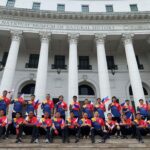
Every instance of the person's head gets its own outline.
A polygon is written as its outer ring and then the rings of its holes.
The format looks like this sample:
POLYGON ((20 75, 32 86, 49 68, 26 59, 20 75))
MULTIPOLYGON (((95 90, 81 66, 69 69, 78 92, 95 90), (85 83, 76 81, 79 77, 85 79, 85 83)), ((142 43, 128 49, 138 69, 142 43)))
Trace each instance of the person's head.
POLYGON ((128 100, 125 100, 125 102, 128 106, 130 104, 130 100, 126 99, 128 100))
POLYGON ((30 119, 31 118, 34 116, 34 112, 32 111, 30 111, 28 115, 30 119))
POLYGON ((138 113, 136 113, 136 119, 140 120, 141 119, 141 115, 138 111, 138 113))
POLYGON ((44 113, 44 118, 49 118, 49 113, 47 112, 44 113))
POLYGON ((73 96, 73 101, 76 102, 77 100, 77 96, 73 96))
POLYGON ((112 98, 112 102, 116 102, 117 100, 117 99, 114 95, 112 98))
POLYGON ((143 98, 142 100, 141 98, 139 101, 140 104, 143 104, 144 102, 143 98))
POLYGON ((59 101, 63 101, 63 97, 64 99, 63 95, 60 95, 59 97, 59 101))
POLYGON ((122 116, 123 121, 124 120, 128 119, 127 118, 127 117, 124 113, 122 116))
POLYGON ((46 100, 47 98, 49 101, 50 97, 50 94, 47 94, 46 96, 46 100))
POLYGON ((107 116, 110 121, 112 118, 112 114, 110 113, 108 113, 107 116))
POLYGON ((99 113, 97 111, 94 113, 94 117, 99 117, 99 113))
POLYGON ((101 102, 101 98, 97 98, 97 102, 100 103, 101 102))
POLYGON ((23 115, 19 112, 16 113, 16 118, 19 118, 23 115))
POLYGON ((0 116, 4 116, 4 110, 0 110, 0 116))
POLYGON ((84 113, 83 116, 83 118, 87 119, 88 118, 88 114, 86 113, 84 113))
POLYGON ((71 110, 70 115, 71 116, 69 117, 74 118, 74 114, 71 110))
POLYGON ((35 95, 33 93, 31 96, 31 100, 34 100, 35 99, 35 95))
POLYGON ((3 96, 6 97, 8 92, 6 91, 8 90, 4 90, 3 92, 3 96))
POLYGON ((60 113, 58 112, 56 112, 55 115, 56 118, 60 118, 60 113))
POLYGON ((84 102, 84 104, 89 104, 89 103, 88 99, 85 99, 84 102))

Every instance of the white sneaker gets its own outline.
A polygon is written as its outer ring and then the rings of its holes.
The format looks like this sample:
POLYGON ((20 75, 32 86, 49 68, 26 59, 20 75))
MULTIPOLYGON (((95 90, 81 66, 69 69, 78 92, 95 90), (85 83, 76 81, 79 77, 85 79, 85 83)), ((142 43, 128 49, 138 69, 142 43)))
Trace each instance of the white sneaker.
POLYGON ((39 140, 37 139, 35 139, 34 143, 39 143, 39 140))
POLYGON ((49 143, 49 140, 47 139, 46 138, 45 143, 49 143))

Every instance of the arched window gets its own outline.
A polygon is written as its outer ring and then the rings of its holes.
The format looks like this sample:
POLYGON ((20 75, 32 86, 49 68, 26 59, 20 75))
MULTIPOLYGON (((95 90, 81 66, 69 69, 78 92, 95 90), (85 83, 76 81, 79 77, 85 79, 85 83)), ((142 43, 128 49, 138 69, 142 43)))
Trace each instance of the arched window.
MULTIPOLYGON (((130 85, 129 90, 129 94, 132 95, 133 95, 132 87, 130 85)), ((147 92, 146 88, 143 87, 144 95, 148 95, 148 90, 147 92)))
POLYGON ((80 85, 79 88, 79 95, 95 95, 94 91, 90 86, 86 85, 80 85))
POLYGON ((21 93, 26 94, 34 94, 35 87, 35 83, 31 83, 26 85, 21 89, 21 93))

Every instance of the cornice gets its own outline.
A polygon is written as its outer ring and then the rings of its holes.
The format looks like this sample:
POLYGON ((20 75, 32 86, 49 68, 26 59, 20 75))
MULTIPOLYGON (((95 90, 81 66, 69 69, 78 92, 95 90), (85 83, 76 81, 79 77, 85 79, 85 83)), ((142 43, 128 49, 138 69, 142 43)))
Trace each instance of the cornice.
POLYGON ((115 12, 111 13, 101 12, 97 13, 91 12, 87 13, 77 12, 59 12, 55 11, 33 10, 29 9, 13 8, 9 8, 0 6, 0 17, 3 18, 13 19, 28 20, 34 20, 32 19, 43 21, 57 20, 57 21, 61 20, 66 21, 68 20, 73 21, 81 20, 82 22, 85 21, 97 21, 95 22, 103 21, 107 22, 110 21, 118 22, 122 21, 126 22, 127 20, 133 22, 149 22, 150 20, 150 11, 144 12, 115 12))

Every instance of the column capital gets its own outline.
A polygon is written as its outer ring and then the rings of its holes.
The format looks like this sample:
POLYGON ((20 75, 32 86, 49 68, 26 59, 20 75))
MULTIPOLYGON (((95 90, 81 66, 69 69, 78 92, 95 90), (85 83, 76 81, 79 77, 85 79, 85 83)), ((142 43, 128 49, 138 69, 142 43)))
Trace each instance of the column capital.
POLYGON ((12 30, 10 31, 12 40, 14 40, 19 41, 22 37, 22 31, 20 30, 12 30))
POLYGON ((79 34, 80 33, 69 33, 68 36, 68 41, 71 43, 77 43, 78 42, 79 34))
POLYGON ((51 33, 49 32, 41 32, 39 33, 41 41, 42 42, 49 42, 49 41, 51 38, 51 33))
POLYGON ((95 38, 96 44, 103 44, 105 42, 106 34, 95 34, 95 38))
POLYGON ((123 44, 132 43, 132 40, 134 36, 134 34, 126 33, 128 34, 123 33, 122 36, 122 41, 125 43, 123 44))

